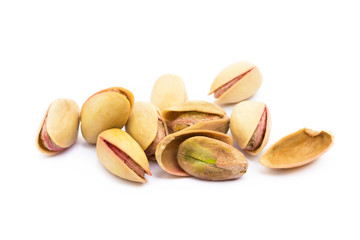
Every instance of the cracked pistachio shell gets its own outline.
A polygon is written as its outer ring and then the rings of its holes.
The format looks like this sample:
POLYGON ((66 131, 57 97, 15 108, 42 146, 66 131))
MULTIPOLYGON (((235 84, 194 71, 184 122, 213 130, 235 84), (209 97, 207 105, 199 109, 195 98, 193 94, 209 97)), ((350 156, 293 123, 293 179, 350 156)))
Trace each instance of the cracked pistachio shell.
POLYGON ((221 87, 225 87, 225 89, 221 95, 214 98, 217 98, 216 102, 220 104, 232 103, 236 103, 246 99, 254 95, 259 88, 262 82, 262 76, 260 72, 258 67, 248 62, 243 61, 232 64, 221 71, 217 76, 213 82, 210 89, 209 95, 218 91, 221 87), (235 80, 232 82, 230 81, 235 80))
POLYGON ((94 94, 86 100, 82 107, 80 116, 81 118, 81 131, 83 136, 85 140, 89 143, 95 144, 98 136, 102 131, 112 128, 122 128, 125 124, 129 116, 134 103, 134 97, 132 93, 128 90, 124 88, 118 87, 113 87, 98 92, 94 94))
POLYGON ((202 113, 218 115, 221 119, 215 119, 206 121, 202 121, 198 122, 193 125, 186 128, 186 130, 198 130, 196 129, 212 130, 224 133, 227 133, 229 129, 229 118, 224 110, 220 107, 212 103, 204 101, 188 101, 163 110, 162 113, 163 116, 166 121, 171 122, 184 113, 191 112, 198 112, 202 113))
POLYGON ((96 149, 97 155, 100 161, 105 168, 112 173, 118 177, 132 181, 139 182, 146 182, 146 180, 143 176, 139 176, 136 172, 132 166, 135 166, 136 169, 142 169, 143 174, 147 174, 151 175, 148 160, 144 152, 141 147, 129 134, 122 130, 114 128, 115 129, 109 129, 103 132, 98 136, 97 140, 96 149), (122 153, 120 156, 113 151, 109 146, 109 143, 121 151, 122 153), (124 159, 124 155, 128 155, 126 159, 124 159))
POLYGON ((267 120, 266 121, 266 126, 264 136, 262 142, 260 146, 254 150, 244 150, 249 154, 254 155, 258 155, 266 145, 268 141, 270 135, 271 125, 271 118, 269 110, 265 103, 253 101, 243 101, 235 106, 232 112, 230 119, 230 130, 232 135, 235 139, 238 145, 241 149, 245 149, 250 140, 254 133, 259 123, 265 108, 267 120))
POLYGON ((244 155, 238 150, 231 145, 215 139, 201 136, 197 136, 195 137, 189 138, 180 144, 177 156, 178 163, 182 169, 192 176, 200 179, 216 181, 224 180, 237 179, 246 173, 248 165, 248 163, 244 155))
POLYGON ((158 163, 161 168, 166 172, 173 175, 180 176, 189 176, 189 174, 184 171, 179 165, 177 159, 177 154, 179 146, 182 142, 191 137, 198 136, 203 136, 219 140, 228 144, 233 145, 233 138, 229 135, 224 134, 219 132, 208 130, 184 130, 169 135, 164 138, 157 146, 155 156, 158 163))
POLYGON ((167 132, 166 125, 162 118, 160 113, 156 106, 151 103, 147 102, 142 102, 138 101, 140 102, 135 102, 134 106, 132 110, 129 118, 125 126, 126 130, 139 144, 143 150, 146 150, 154 140, 157 135, 158 131, 158 120, 162 121, 166 132, 167 132))
POLYGON ((165 74, 158 78, 155 83, 152 90, 151 95, 151 102, 161 110, 165 109, 183 102, 188 99, 184 83, 181 77, 175 75, 169 74, 165 74))
POLYGON ((42 121, 37 135, 36 144, 37 148, 43 153, 50 155, 56 154, 69 147, 75 143, 78 135, 79 119, 79 110, 78 106, 76 102, 70 99, 62 99, 57 99, 52 102, 47 110, 45 115, 42 121), (53 151, 47 148, 44 144, 41 138, 41 134, 44 128, 44 124, 46 125, 45 128, 47 132, 48 137, 51 139, 52 143, 58 145, 56 146, 63 149, 59 151, 53 151))
POLYGON ((332 147, 334 141, 334 137, 330 133, 323 131, 320 132, 305 128, 303 128, 283 138, 278 141, 267 150, 260 158, 260 163, 265 166, 271 168, 280 168, 284 169, 297 167, 305 165, 314 161, 320 157, 332 147))

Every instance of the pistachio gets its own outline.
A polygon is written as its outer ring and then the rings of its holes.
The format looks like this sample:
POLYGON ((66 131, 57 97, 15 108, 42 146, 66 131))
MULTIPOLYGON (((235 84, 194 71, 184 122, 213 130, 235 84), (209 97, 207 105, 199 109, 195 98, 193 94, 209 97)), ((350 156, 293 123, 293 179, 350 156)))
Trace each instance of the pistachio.
POLYGON ((303 128, 289 135, 284 137, 278 141, 267 150, 260 158, 260 163, 265 166, 271 168, 292 168, 302 166, 312 162, 316 160, 331 148, 333 144, 334 137, 329 133, 325 131, 315 131, 307 128, 303 128))
POLYGON ((178 150, 177 157, 178 162, 181 168, 189 174, 197 178, 205 180, 227 180, 239 178, 241 176, 246 173, 248 165, 246 158, 242 153, 232 146, 221 141, 206 137, 196 136, 188 139, 181 143, 178 150))
POLYGON ((167 135, 167 128, 165 123, 161 115, 159 110, 151 103, 145 102, 135 102, 134 106, 132 110, 129 118, 125 126, 126 131, 136 140, 145 152, 149 160, 155 160, 155 152, 157 144, 167 135))
POLYGON ((192 111, 181 114, 169 124, 172 131, 173 132, 181 131, 182 130, 195 124, 199 122, 207 121, 216 120, 220 119, 220 116, 213 114, 204 113, 192 111))
POLYGON ((112 173, 117 176, 131 181, 140 182, 146 182, 145 174, 151 175, 148 161, 146 156, 140 145, 128 134, 124 131, 120 129, 113 128, 105 131, 100 134, 97 139, 96 149, 98 158, 105 168, 112 173))
POLYGON ((236 103, 246 99, 254 95, 259 88, 262 82, 262 77, 258 67, 248 62, 242 61, 233 64, 227 67, 220 72, 214 80, 210 89, 209 95, 214 93, 214 97, 218 100, 216 102, 220 104, 232 103, 236 103))
POLYGON ((100 133, 105 130, 112 128, 122 128, 127 121, 134 103, 134 97, 132 93, 128 90, 123 88, 117 87, 113 87, 98 92, 89 97, 82 107, 80 116, 81 118, 81 131, 84 138, 87 142, 92 144, 96 143, 97 138, 100 133))
POLYGON ((243 101, 235 106, 232 112, 230 120, 230 130, 233 136, 237 142, 240 148, 245 150, 248 153, 252 155, 256 155, 260 153, 267 143, 269 138, 271 126, 271 119, 269 111, 267 107, 264 103, 252 101, 243 101))
POLYGON ((165 120, 169 122, 169 131, 174 132, 180 131, 185 129, 189 130, 204 129, 217 131, 225 133, 229 130, 229 118, 224 110, 218 106, 214 104, 208 102, 202 101, 188 101, 163 110, 162 114, 165 120))
POLYGON ((76 102, 70 99, 55 99, 50 105, 43 119, 37 135, 36 145, 38 149, 42 152, 46 154, 51 155, 58 153, 68 148, 75 143, 78 134, 79 120, 79 110, 78 106, 76 102))
POLYGON ((155 83, 152 90, 151 95, 151 102, 161 110, 168 108, 181 103, 188 99, 184 84, 182 78, 176 75, 169 74, 165 74, 158 78, 155 83))
POLYGON ((167 135, 157 146, 155 154, 156 159, 160 167, 165 171, 170 174, 178 176, 189 176, 189 174, 182 169, 179 165, 177 159, 177 154, 179 146, 182 142, 189 138, 196 136, 203 136, 219 140, 228 144, 233 145, 233 138, 230 136, 219 132, 208 130, 186 130, 188 129, 167 135))

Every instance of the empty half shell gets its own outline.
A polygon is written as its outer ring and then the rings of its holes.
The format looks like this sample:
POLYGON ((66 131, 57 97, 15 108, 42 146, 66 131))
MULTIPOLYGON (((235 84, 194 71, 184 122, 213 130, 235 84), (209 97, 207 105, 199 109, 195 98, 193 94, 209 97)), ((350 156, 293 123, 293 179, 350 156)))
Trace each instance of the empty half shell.
POLYGON ((327 132, 323 131, 320 132, 305 128, 302 129, 287 136, 281 139, 273 145, 262 155, 260 159, 260 163, 265 166, 271 168, 290 168, 302 166, 309 163, 314 161, 320 157, 332 147, 334 137, 327 132))
POLYGON ((114 128, 115 129, 109 129, 101 133, 98 137, 96 146, 96 150, 98 158, 105 168, 115 175, 122 178, 132 181, 141 182, 146 182, 145 174, 151 175, 148 160, 144 152, 141 147, 129 134, 122 130, 114 128))
POLYGON ((256 155, 260 153, 262 149, 266 146, 270 135, 271 123, 271 119, 270 115, 269 110, 265 104, 261 102, 249 101, 243 101, 235 106, 232 112, 230 120, 230 130, 232 134, 240 148, 245 150, 248 153, 252 155, 256 155))
POLYGON ((210 89, 209 95, 214 93, 214 97, 218 100, 216 102, 220 104, 231 103, 236 103, 246 99, 254 95, 259 88, 262 82, 262 77, 258 67, 248 62, 242 61, 243 62, 238 62, 231 65, 222 70, 214 80, 210 89))
POLYGON ((151 102, 161 110, 168 108, 183 102, 188 99, 184 83, 181 77, 171 74, 166 74, 159 77, 154 84, 151 94, 151 102))
POLYGON ((175 132, 183 130, 194 130, 199 129, 212 130, 227 133, 229 126, 229 118, 224 110, 220 107, 214 104, 204 101, 188 101, 177 105, 163 110, 162 114, 165 120, 169 122, 168 126, 170 132, 175 132))
POLYGON ((126 131, 136 140, 145 152, 149 159, 150 160, 155 160, 155 152, 157 144, 167 135, 167 128, 165 122, 156 106, 151 103, 147 102, 135 102, 134 106, 132 110, 129 118, 125 126, 126 131))
POLYGON ((228 144, 233 145, 233 138, 229 135, 224 134, 219 132, 207 130, 185 130, 178 132, 174 133, 167 136, 157 145, 155 156, 157 161, 160 167, 165 171, 170 174, 178 176, 189 176, 189 174, 184 171, 179 165, 177 159, 177 155, 179 146, 182 142, 191 137, 198 136, 203 136, 219 140, 228 144))
POLYGON ((113 87, 98 92, 94 94, 86 100, 82 107, 80 116, 81 118, 81 131, 83 136, 85 140, 89 143, 95 144, 97 140, 98 135, 103 131, 112 128, 122 128, 125 124, 129 116, 134 103, 134 97, 132 93, 128 90, 124 88, 118 87, 113 87))
POLYGON ((76 102, 70 99, 57 99, 51 103, 43 119, 37 135, 36 144, 37 148, 43 153, 51 155, 61 152, 75 143, 78 135, 79 119, 79 110, 78 106, 76 102))

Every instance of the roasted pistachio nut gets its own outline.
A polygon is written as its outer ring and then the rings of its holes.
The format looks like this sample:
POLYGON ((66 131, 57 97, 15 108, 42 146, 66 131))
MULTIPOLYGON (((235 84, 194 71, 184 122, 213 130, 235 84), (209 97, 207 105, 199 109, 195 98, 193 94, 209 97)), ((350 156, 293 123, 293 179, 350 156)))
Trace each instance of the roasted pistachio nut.
POLYGON ((159 110, 152 103, 146 102, 135 102, 129 118, 125 126, 126 131, 136 140, 145 152, 150 160, 155 160, 155 157, 154 157, 157 144, 167 135, 167 128, 163 118, 162 117, 159 110))
POLYGON ((178 176, 189 176, 189 174, 182 169, 179 165, 177 159, 177 154, 179 145, 184 141, 189 138, 196 136, 203 136, 219 140, 228 144, 233 145, 233 138, 229 135, 224 134, 219 132, 208 130, 183 130, 169 135, 164 138, 157 146, 155 154, 156 159, 160 167, 165 171, 170 174, 178 176))
POLYGON ((193 176, 205 180, 225 180, 236 179, 245 174, 248 166, 248 163, 244 155, 234 147, 221 141, 207 137, 197 136, 198 137, 193 137, 186 140, 180 144, 178 149, 177 158, 179 165, 184 171, 193 176))
POLYGON ((302 166, 316 160, 331 148, 333 144, 334 138, 331 134, 325 131, 315 131, 307 128, 303 128, 283 138, 278 141, 267 150, 260 158, 260 163, 265 166, 271 168, 290 168, 302 166))
POLYGON ((36 144, 37 148, 43 153, 50 155, 58 153, 68 148, 75 143, 78 135, 79 119, 79 110, 78 106, 76 102, 70 99, 65 99, 61 98, 53 101, 46 112, 45 116, 42 121, 37 135, 36 144))
POLYGON ((262 76, 259 70, 256 66, 248 62, 242 61, 233 64, 227 67, 220 72, 215 79, 212 84, 210 90, 209 95, 214 93, 214 97, 218 100, 216 102, 220 104, 232 103, 236 103, 246 99, 254 95, 259 88, 262 82, 262 76))
POLYGON ((184 82, 183 82, 182 78, 176 75, 166 74, 159 77, 154 84, 151 94, 151 102, 161 110, 165 109, 183 102, 188 100, 187 94, 185 88, 184 82))
POLYGON ((132 93, 128 90, 124 88, 118 87, 113 87, 100 91, 96 93, 86 100, 82 107, 80 116, 81 118, 81 131, 83 136, 85 140, 89 143, 95 144, 98 136, 102 131, 112 128, 122 128, 125 124, 129 116, 134 103, 134 97, 132 93))
POLYGON ((98 158, 105 168, 115 175, 124 179, 137 182, 146 182, 145 174, 151 175, 148 161, 146 156, 140 145, 127 133, 120 129, 113 128, 105 131, 100 134, 97 139, 96 150, 98 158))
POLYGON ((235 106, 232 112, 230 119, 230 130, 233 136, 237 142, 240 148, 245 150, 248 153, 252 155, 258 155, 266 145, 268 141, 270 133, 271 125, 271 119, 270 115, 269 110, 265 104, 261 102, 249 101, 243 101, 235 106))
POLYGON ((227 133, 229 126, 229 118, 224 110, 220 107, 214 104, 204 101, 188 101, 163 110, 162 114, 165 120, 169 122, 169 132, 175 132, 180 131, 185 129, 190 130, 203 129, 208 130, 212 130, 227 133))

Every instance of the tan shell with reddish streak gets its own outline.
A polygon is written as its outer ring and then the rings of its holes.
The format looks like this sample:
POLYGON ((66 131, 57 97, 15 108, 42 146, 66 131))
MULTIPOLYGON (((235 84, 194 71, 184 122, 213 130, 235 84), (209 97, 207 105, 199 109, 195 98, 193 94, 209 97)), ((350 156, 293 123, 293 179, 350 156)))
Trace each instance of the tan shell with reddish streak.
POLYGON ((260 158, 260 163, 265 166, 271 168, 292 168, 302 166, 314 161, 321 156, 331 148, 333 144, 334 138, 331 134, 325 131, 318 132, 307 128, 303 128, 283 138, 278 141, 267 150, 260 158))
POLYGON ((236 83, 224 92, 216 101, 216 102, 220 104, 231 103, 236 103, 246 99, 254 95, 259 88, 262 82, 262 76, 260 72, 258 67, 248 62, 243 61, 232 64, 221 71, 217 76, 213 82, 210 89, 209 95, 213 93, 222 86, 235 78, 240 75, 252 69, 252 70, 243 77, 236 83))
POLYGON ((105 143, 102 139, 106 140, 120 149, 124 152, 142 168, 150 175, 150 169, 148 160, 144 152, 141 147, 129 134, 122 130, 114 128, 115 129, 109 129, 103 132, 98 136, 97 140, 96 149, 97 155, 100 161, 105 168, 112 173, 117 176, 131 181, 142 182, 146 182, 146 179, 139 176, 131 169, 117 156, 111 150, 105 143))
POLYGON ((198 136, 203 136, 208 137, 219 140, 228 144, 233 145, 233 138, 229 135, 224 134, 219 132, 207 130, 184 130, 169 135, 164 138, 157 146, 155 156, 158 163, 161 168, 168 173, 173 175, 180 176, 189 176, 189 174, 184 171, 179 165, 177 161, 177 152, 180 144, 187 139, 191 137, 198 136))
POLYGON ((151 103, 147 102, 135 102, 134 106, 132 110, 129 118, 125 126, 126 131, 139 143, 143 150, 146 150, 154 140, 157 134, 158 130, 158 125, 159 117, 162 121, 166 132, 167 132, 166 123, 163 121, 160 113, 156 106, 151 103))
POLYGON ((266 145, 268 141, 270 135, 271 125, 271 118, 269 110, 265 104, 265 103, 253 101, 243 101, 235 106, 232 112, 230 119, 230 130, 238 145, 241 149, 245 149, 254 132, 255 131, 263 113, 265 106, 267 111, 267 118, 265 134, 262 142, 260 146, 256 149, 251 151, 245 150, 248 154, 254 155, 258 155, 266 145))
POLYGON ((61 98, 53 101, 48 108, 44 117, 41 123, 37 134, 36 145, 39 150, 43 153, 50 155, 56 154, 60 152, 48 150, 42 143, 41 136, 42 127, 46 119, 46 124, 47 132, 53 142, 60 147, 65 148, 69 147, 75 143, 78 135, 79 119, 79 108, 76 102, 70 99, 65 99, 61 98))
POLYGON ((222 118, 220 119, 212 120, 195 123, 195 124, 191 126, 186 128, 186 130, 198 130, 196 129, 212 130, 224 133, 227 133, 229 128, 229 118, 224 110, 220 107, 214 104, 204 101, 188 101, 177 105, 163 110, 162 115, 166 121, 170 122, 177 118, 180 115, 187 112, 199 112, 218 115, 222 118))
POLYGON ((188 100, 187 94, 186 92, 184 83, 181 77, 171 74, 166 74, 161 76, 160 76, 154 84, 151 94, 151 102, 161 110, 168 108, 188 100))
POLYGON ((113 87, 98 92, 89 97, 82 107, 80 116, 81 118, 81 131, 83 136, 85 140, 89 143, 95 144, 98 136, 102 131, 112 128, 122 128, 125 124, 129 116, 134 103, 134 97, 132 93, 128 90, 124 88, 118 87, 113 87))

